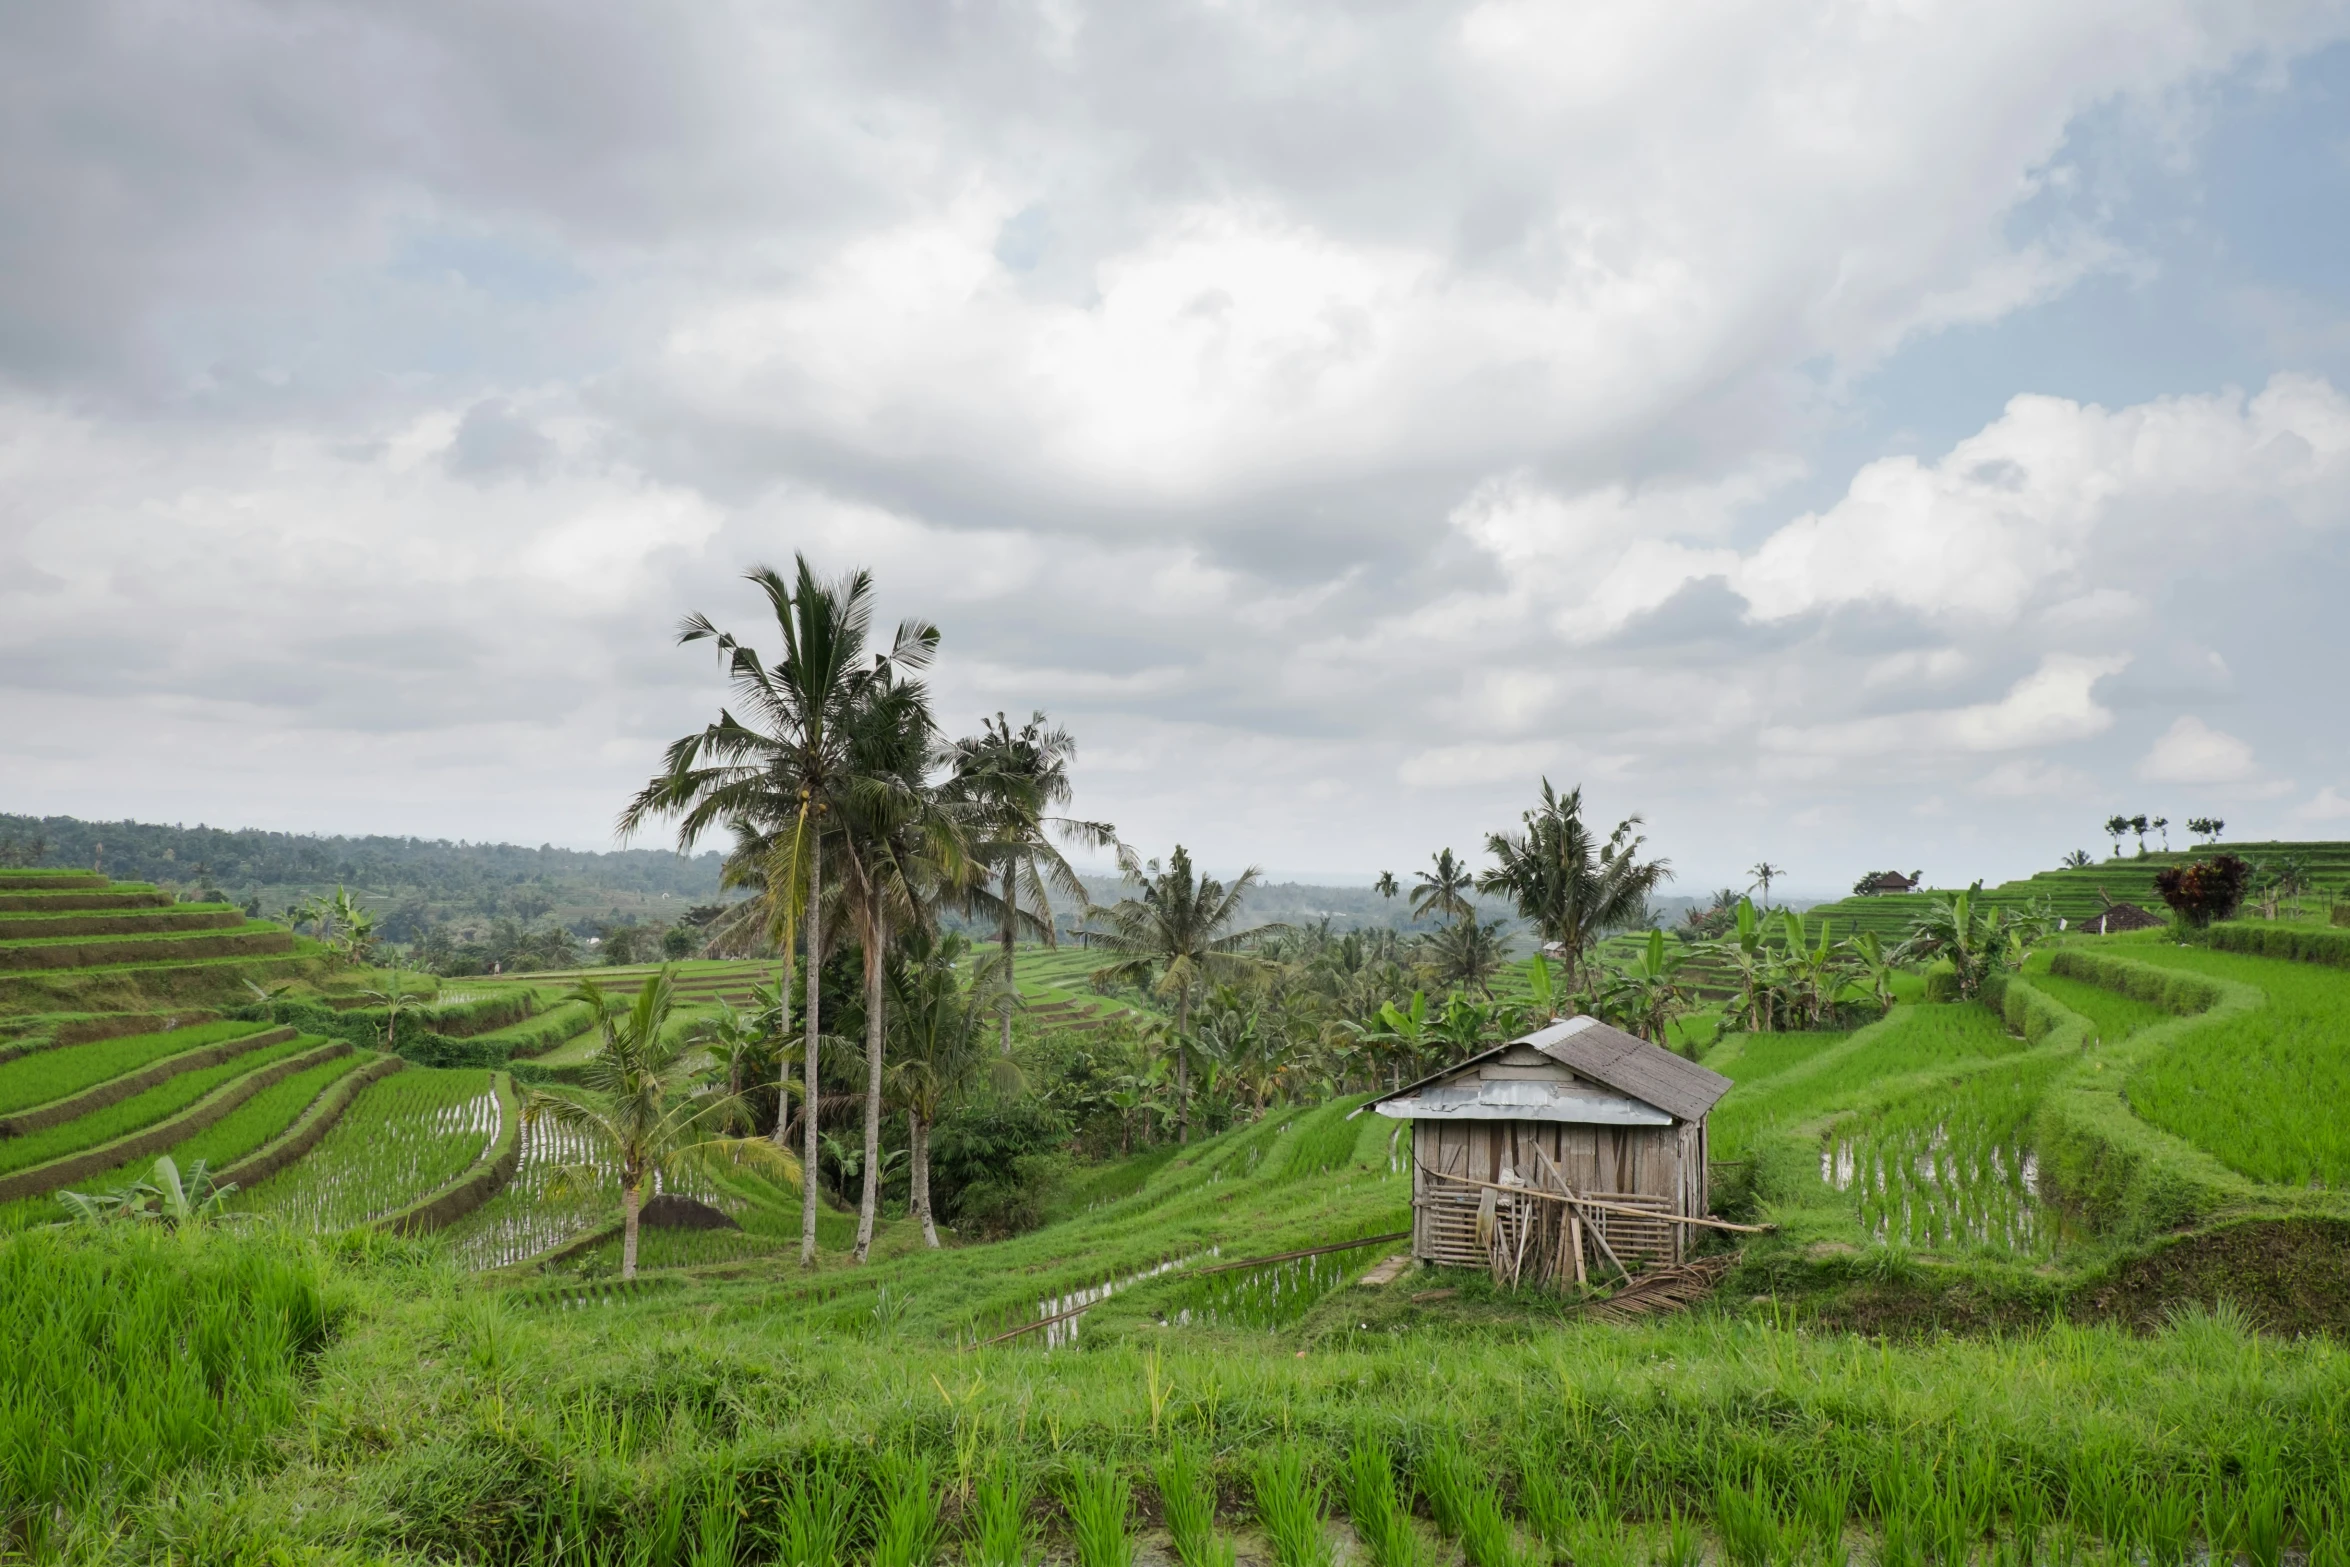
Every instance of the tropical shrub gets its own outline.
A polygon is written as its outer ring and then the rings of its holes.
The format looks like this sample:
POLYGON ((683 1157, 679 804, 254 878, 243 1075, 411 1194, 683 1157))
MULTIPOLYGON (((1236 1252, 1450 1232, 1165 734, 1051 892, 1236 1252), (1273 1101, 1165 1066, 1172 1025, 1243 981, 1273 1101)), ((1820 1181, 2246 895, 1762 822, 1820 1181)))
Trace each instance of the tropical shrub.
POLYGON ((2241 904, 2251 876, 2251 867, 2238 856, 2224 854, 2165 868, 2156 874, 2156 890, 2188 926, 2200 929, 2233 915, 2241 904))

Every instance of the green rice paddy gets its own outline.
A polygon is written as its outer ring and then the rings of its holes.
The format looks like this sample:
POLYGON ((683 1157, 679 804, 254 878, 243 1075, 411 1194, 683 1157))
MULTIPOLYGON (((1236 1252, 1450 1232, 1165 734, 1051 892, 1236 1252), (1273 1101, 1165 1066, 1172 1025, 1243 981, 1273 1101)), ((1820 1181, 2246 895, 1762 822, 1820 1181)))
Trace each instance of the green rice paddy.
POLYGON ((116 1104, 53 1127, 0 1142, 0 1174, 23 1170, 101 1145, 177 1114, 232 1080, 260 1070, 284 1058, 316 1048, 322 1040, 295 1038, 247 1052, 220 1064, 176 1076, 116 1104))
POLYGON ((64 1098, 172 1056, 265 1030, 265 1024, 227 1021, 46 1049, 0 1064, 0 1114, 11 1114, 64 1098))
POLYGON ((501 1112, 489 1071, 409 1068, 370 1085, 306 1159, 231 1201, 238 1210, 270 1214, 303 1229, 334 1231, 365 1224, 397 1212, 459 1176, 480 1157, 499 1133, 501 1112))
POLYGON ((2126 949, 2131 961, 2255 985, 2266 995, 2266 1004, 2251 1011, 2182 1028, 2175 1042, 2128 1083, 2127 1097, 2137 1114, 2207 1151, 2247 1177, 2280 1185, 2350 1187, 2350 999, 2350 976, 2328 967, 2149 942, 2126 949))

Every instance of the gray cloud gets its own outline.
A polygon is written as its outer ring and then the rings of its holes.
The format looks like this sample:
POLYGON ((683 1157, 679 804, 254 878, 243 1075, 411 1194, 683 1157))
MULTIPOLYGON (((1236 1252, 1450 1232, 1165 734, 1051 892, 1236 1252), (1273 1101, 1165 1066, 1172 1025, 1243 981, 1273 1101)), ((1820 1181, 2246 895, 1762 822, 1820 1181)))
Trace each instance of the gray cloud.
MULTIPOLYGON (((1228 860, 1364 870, 1507 819, 1544 768, 1673 824, 1685 862, 1745 863, 1758 817, 1827 856, 1900 841, 1923 794, 2054 815, 2103 778, 2124 789, 2155 738, 2306 650, 2232 589, 2224 622, 2180 638, 2159 621, 2217 561, 2339 580, 2341 397, 2288 377, 2251 402, 2199 394, 2110 412, 2046 400, 1989 421, 1957 449, 1806 475, 1858 382, 1922 335, 2011 314, 2129 258, 2064 180, 2068 126, 2119 101, 2152 116, 2341 26, 2339 10, 2195 5, 1924 8, 1871 30, 1755 5, 1694 31, 1661 14, 1516 6, 780 6, 757 10, 187 0, 0 13, 0 737, 0 763, 25 806, 594 841, 664 741, 719 697, 708 659, 667 636, 686 608, 750 624, 739 567, 793 552, 876 567, 890 614, 923 612, 948 628, 938 695, 952 721, 1043 704, 1081 724, 1091 808, 1228 860), (153 804, 136 803, 133 734, 186 760, 153 804)), ((2224 723, 2265 769, 2288 753, 2253 713, 2224 723)))

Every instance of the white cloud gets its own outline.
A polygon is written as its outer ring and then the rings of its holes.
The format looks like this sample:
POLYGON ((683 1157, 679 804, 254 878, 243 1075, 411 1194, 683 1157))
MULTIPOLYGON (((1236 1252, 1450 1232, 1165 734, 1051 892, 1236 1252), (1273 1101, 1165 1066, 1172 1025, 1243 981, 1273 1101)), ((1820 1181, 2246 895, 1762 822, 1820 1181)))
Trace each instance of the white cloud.
POLYGON ((2030 674, 2018 679, 2000 699, 1955 708, 1926 710, 1814 726, 1778 725, 1763 729, 1760 742, 1768 751, 1817 759, 1854 759, 1899 754, 1945 755, 2004 751, 2086 739, 2111 727, 2114 715, 2092 695, 2096 682, 2127 667, 2127 656, 2085 657, 2051 654, 2030 674))
POLYGON ((2295 820, 2322 823, 2350 820, 2350 797, 2345 797, 2332 785, 2324 786, 2310 799, 2293 810, 2295 820))
POLYGON ((1978 780, 1976 787, 1979 792, 1995 798, 2020 798, 2080 796, 2093 787, 2093 780, 2077 769, 2054 765, 2037 758, 2018 758, 2001 764, 1978 780))
POLYGON ((2200 719, 2191 715, 2179 717, 2155 743, 2138 765, 2137 776, 2150 781, 2196 784, 2235 784, 2255 781, 2259 772, 2251 747, 2240 739, 2209 727, 2200 719))
POLYGON ((668 645, 681 611, 756 623, 739 569, 795 551, 876 571, 885 607, 946 626, 935 687, 946 723, 1044 703, 1083 737, 1087 809, 1242 860, 1349 862, 1509 820, 1537 771, 1610 780, 1681 844, 1734 843, 1763 819, 1849 841, 1928 795, 1960 831, 1991 796, 2128 775, 2115 711, 2203 704, 2255 656, 2224 618, 2189 657, 2151 625, 2178 585, 2283 558, 2350 513, 2350 405, 2311 377, 2113 407, 2027 395, 1947 450, 1880 438, 1862 376, 1920 336, 2053 299, 2092 270, 2134 269, 2072 159, 2084 111, 2163 116, 2250 60, 2286 60, 2342 27, 2337 11, 2185 1, 1659 8, 1190 6, 964 8, 951 30, 894 7, 607 9, 283 7, 236 0, 150 16, 101 0, 33 30, 0 13, 0 250, 0 777, 44 808, 252 819, 601 842, 613 803, 721 693, 708 657, 668 645), (1790 501, 1837 439, 1879 456, 1790 501))

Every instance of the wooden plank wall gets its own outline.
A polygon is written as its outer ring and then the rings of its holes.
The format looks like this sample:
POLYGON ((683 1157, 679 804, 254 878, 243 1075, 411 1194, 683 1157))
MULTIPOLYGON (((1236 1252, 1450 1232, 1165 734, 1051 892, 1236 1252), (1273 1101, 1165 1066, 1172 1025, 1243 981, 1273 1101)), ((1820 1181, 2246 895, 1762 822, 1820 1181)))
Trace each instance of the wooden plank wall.
MULTIPOLYGON (((1538 1169, 1530 1149, 1540 1147, 1578 1193, 1694 1217, 1706 1213, 1705 1136, 1701 1123, 1658 1127, 1623 1127, 1528 1121, 1424 1121, 1413 1125, 1415 1256, 1440 1265, 1485 1267, 1489 1259, 1475 1239, 1477 1190, 1425 1179, 1429 1173, 1498 1182, 1505 1166, 1530 1183, 1538 1169)), ((1677 1261, 1683 1249, 1681 1227, 1621 1215, 1609 1225, 1611 1246, 1619 1233, 1642 1254, 1677 1261)))

